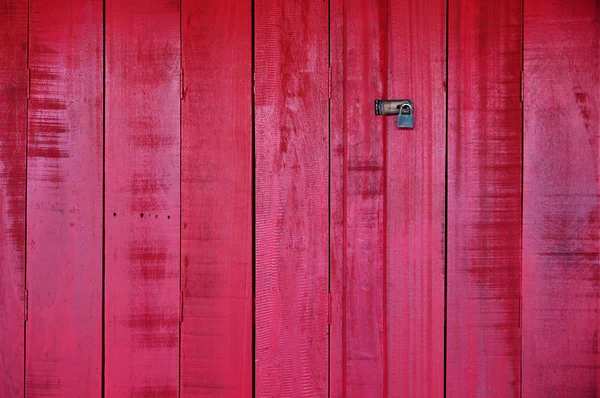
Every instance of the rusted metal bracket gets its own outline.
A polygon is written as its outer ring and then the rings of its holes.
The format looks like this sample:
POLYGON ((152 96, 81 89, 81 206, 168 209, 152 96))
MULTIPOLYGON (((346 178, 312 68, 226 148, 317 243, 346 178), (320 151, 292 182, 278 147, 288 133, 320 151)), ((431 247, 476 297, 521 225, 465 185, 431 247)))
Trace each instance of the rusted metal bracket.
POLYGON ((401 107, 407 104, 412 108, 413 105, 411 100, 375 100, 375 115, 399 115, 401 107))

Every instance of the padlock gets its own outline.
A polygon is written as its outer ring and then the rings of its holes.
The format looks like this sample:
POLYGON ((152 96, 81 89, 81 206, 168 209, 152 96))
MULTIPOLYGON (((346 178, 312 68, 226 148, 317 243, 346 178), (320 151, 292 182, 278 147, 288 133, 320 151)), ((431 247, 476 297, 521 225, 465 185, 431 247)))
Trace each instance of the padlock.
POLYGON ((397 128, 410 129, 414 128, 414 123, 413 102, 409 99, 398 99, 394 100, 375 100, 375 115, 397 115, 398 119, 397 128))
POLYGON ((409 103, 403 103, 399 108, 397 127, 400 128, 414 128, 414 117, 412 107, 409 103))

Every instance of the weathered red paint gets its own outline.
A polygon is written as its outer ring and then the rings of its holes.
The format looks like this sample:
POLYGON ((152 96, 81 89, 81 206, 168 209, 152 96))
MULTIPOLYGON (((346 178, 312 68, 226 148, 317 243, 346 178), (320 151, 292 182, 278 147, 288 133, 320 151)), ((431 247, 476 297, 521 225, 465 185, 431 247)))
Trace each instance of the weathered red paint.
POLYGON ((106 0, 106 27, 105 210, 105 368, 104 379, 106 396, 179 396, 180 244, 180 1, 164 0, 150 2, 139 0, 132 1, 106 0))
POLYGON ((182 5, 182 44, 184 88, 182 106, 182 220, 181 235, 183 318, 181 326, 181 396, 252 397, 253 346, 252 321, 252 106, 252 27, 251 3, 234 0, 183 0, 182 5))
POLYGON ((329 207, 329 257, 330 265, 329 269, 330 285, 329 317, 330 322, 329 331, 329 396, 333 398, 342 396, 345 374, 343 352, 344 326, 342 309, 343 299, 343 276, 345 251, 344 246, 345 201, 344 182, 344 150, 345 146, 343 128, 345 113, 331 108, 331 104, 344 104, 342 84, 344 76, 343 59, 343 46, 339 45, 344 39, 344 0, 330 0, 330 107, 329 162, 330 166, 329 175, 330 190, 329 207))
POLYGON ((24 396, 24 341, 25 249, 26 145, 27 114, 27 0, 11 0, 0 3, 0 201, 0 397, 24 396))
POLYGON ((405 4, 349 0, 332 2, 331 236, 332 323, 331 328, 331 396, 443 396, 443 366, 444 266, 443 255, 445 156, 445 38, 445 5, 443 1, 416 1, 405 4), (373 104, 374 98, 413 98, 418 111, 415 130, 397 130, 395 117, 374 116, 373 104))
POLYGON ((524 56, 524 160, 523 239, 523 396, 551 396, 591 397, 600 395, 600 355, 598 351, 600 276, 600 145, 600 3, 595 0, 580 0, 567 2, 528 0, 525 5, 524 56))
POLYGON ((520 78, 522 63, 522 0, 510 0, 499 2, 451 0, 449 4, 448 69, 448 195, 447 254, 447 305, 446 392, 448 397, 485 396, 520 396, 520 313, 521 271, 521 125, 520 78))
POLYGON ((0 338, 0 396, 110 396, 416 396, 595 396, 600 392, 597 349, 600 240, 599 152, 600 106, 600 5, 595 0, 547 1, 410 0, 403 2, 352 0, 254 1, 213 0, 105 1, 77 0, 66 2, 6 0, 0 4, 0 338), (373 115, 374 98, 412 98, 415 103, 415 130, 397 130, 394 118, 373 115), (255 189, 252 193, 252 68, 255 72, 255 189), (256 234, 255 315, 252 311, 252 227, 256 234), (444 260, 448 276, 446 331, 444 327, 444 260), (29 289, 29 315, 25 314, 25 288, 29 289), (445 193, 445 151, 449 176, 445 193), (520 83, 524 58, 524 95, 520 83), (447 194, 447 227, 443 211, 447 194), (446 4, 449 13, 446 45, 446 4))
POLYGON ((334 324, 341 323, 341 345, 334 354, 341 355, 342 377, 341 391, 334 391, 334 396, 384 396, 386 379, 385 314, 385 209, 385 169, 384 144, 388 120, 374 115, 373 100, 387 95, 387 9, 385 1, 347 1, 343 18, 344 31, 341 40, 332 42, 339 58, 333 59, 332 70, 336 70, 336 80, 332 87, 332 94, 336 95, 332 113, 338 112, 343 114, 335 118, 336 125, 331 130, 343 136, 343 183, 342 210, 343 240, 341 258, 341 269, 332 287, 334 298, 340 296, 341 303, 340 314, 333 319, 334 324), (338 72, 338 68, 343 69, 343 77, 338 72))
POLYGON ((387 397, 442 397, 444 392, 444 210, 445 201, 446 95, 445 89, 446 69, 446 5, 444 0, 413 0, 406 2, 388 2, 387 63, 387 90, 381 93, 389 98, 410 98, 414 100, 415 112, 415 130, 397 130, 395 117, 387 117, 385 150, 386 198, 384 221, 386 225, 385 268, 387 397))
POLYGON ((26 337, 26 396, 81 396, 92 397, 101 395, 102 361, 102 167, 103 145, 102 119, 103 77, 102 0, 79 0, 68 3, 58 3, 47 0, 31 0, 29 16, 29 38, 30 97, 28 109, 27 226, 27 268, 28 314, 26 337))
POLYGON ((255 1, 255 106, 256 186, 255 195, 256 217, 256 301, 255 306, 256 336, 255 346, 256 397, 297 396, 324 397, 328 395, 328 97, 328 3, 320 0, 296 0, 268 1, 255 1))

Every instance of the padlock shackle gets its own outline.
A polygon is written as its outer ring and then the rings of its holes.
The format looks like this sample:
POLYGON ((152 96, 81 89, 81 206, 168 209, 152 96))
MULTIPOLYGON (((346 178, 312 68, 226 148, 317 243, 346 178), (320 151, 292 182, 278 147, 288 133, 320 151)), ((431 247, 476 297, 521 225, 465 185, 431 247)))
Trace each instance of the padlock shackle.
POLYGON ((400 115, 405 107, 407 107, 409 111, 409 114, 412 114, 412 105, 408 103, 404 103, 398 106, 399 112, 400 115))

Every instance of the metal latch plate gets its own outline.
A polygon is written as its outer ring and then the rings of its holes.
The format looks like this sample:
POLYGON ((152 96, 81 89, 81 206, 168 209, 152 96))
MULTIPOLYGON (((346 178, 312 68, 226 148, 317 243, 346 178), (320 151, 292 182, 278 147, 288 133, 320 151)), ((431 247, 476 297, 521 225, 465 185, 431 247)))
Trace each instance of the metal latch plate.
POLYGON ((375 100, 375 115, 398 115, 402 106, 406 104, 410 106, 410 109, 413 109, 413 105, 411 100, 375 100))

